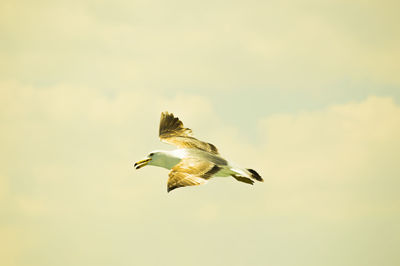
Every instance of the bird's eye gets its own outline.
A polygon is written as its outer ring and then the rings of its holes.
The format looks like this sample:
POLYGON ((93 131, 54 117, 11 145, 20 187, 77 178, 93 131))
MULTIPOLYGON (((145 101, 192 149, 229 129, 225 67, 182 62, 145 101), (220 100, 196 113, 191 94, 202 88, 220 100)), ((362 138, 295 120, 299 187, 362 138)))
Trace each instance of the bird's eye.
POLYGON ((151 158, 154 154, 155 153, 150 153, 149 155, 151 158))

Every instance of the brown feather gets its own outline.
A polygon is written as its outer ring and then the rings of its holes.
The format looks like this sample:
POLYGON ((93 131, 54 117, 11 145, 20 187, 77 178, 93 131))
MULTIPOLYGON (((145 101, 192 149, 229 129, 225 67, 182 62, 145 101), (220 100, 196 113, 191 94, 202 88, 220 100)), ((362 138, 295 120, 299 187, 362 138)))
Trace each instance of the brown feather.
POLYGON ((201 141, 191 136, 192 130, 188 128, 184 128, 183 123, 176 117, 172 113, 164 112, 161 115, 159 133, 160 140, 166 143, 174 145, 180 148, 193 148, 198 149, 209 152, 214 154, 218 154, 218 150, 213 144, 201 141))
POLYGON ((189 186, 200 185, 206 183, 209 178, 220 170, 221 168, 214 164, 207 161, 204 161, 193 158, 183 158, 177 165, 173 167, 169 174, 169 177, 167 187, 168 192, 180 187, 189 186))

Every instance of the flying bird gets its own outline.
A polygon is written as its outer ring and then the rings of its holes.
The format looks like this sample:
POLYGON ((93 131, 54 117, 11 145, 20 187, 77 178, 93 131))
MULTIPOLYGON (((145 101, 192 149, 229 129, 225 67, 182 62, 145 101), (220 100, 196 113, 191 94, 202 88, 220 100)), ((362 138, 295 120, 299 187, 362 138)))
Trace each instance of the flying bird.
POLYGON ((139 161, 134 164, 135 168, 139 169, 147 165, 151 165, 165 168, 170 170, 167 188, 168 192, 180 187, 199 185, 207 183, 212 177, 227 177, 231 176, 238 181, 253 185, 253 179, 258 181, 263 182, 262 178, 255 170, 251 169, 238 167, 229 162, 220 155, 217 149, 213 144, 201 141, 192 136, 192 130, 188 128, 184 128, 183 123, 171 113, 163 112, 161 116, 159 128, 159 139, 163 142, 177 146, 179 148, 171 151, 158 150, 153 151, 147 155, 145 159, 139 161))

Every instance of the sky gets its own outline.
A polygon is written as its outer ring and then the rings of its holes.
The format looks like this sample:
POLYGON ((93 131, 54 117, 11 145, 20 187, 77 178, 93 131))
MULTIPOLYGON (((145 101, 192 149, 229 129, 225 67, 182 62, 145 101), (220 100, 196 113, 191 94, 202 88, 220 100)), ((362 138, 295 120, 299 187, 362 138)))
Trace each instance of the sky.
POLYGON ((6 266, 192 265, 351 266, 399 265, 400 227, 400 63, 399 1, 326 0, 242 1, 119 0, 111 1, 5 1, 0 2, 0 236, 0 264, 6 266), (215 178, 206 185, 166 191, 168 170, 152 167, 135 170, 133 164, 154 149, 174 149, 158 140, 158 124, 161 111, 173 112, 201 139, 215 144, 223 156, 244 167, 256 169, 266 181, 251 186, 226 178, 215 178))

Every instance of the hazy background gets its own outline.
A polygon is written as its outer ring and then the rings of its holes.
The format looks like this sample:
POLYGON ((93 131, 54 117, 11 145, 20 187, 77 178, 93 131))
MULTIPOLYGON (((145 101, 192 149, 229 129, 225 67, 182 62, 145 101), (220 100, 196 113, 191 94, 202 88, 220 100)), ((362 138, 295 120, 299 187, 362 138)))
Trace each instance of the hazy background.
POLYGON ((131 1, 5 1, 0 3, 0 265, 5 266, 191 265, 352 266, 400 265, 400 63, 400 1, 327 0, 255 1, 131 1), (176 113, 199 138, 215 144, 223 155, 244 166, 257 169, 266 182, 250 186, 227 179, 215 179, 206 186, 192 187, 166 192, 167 170, 148 167, 136 172, 132 165, 152 150, 173 148, 158 141, 157 131, 160 113, 166 110, 176 113))

